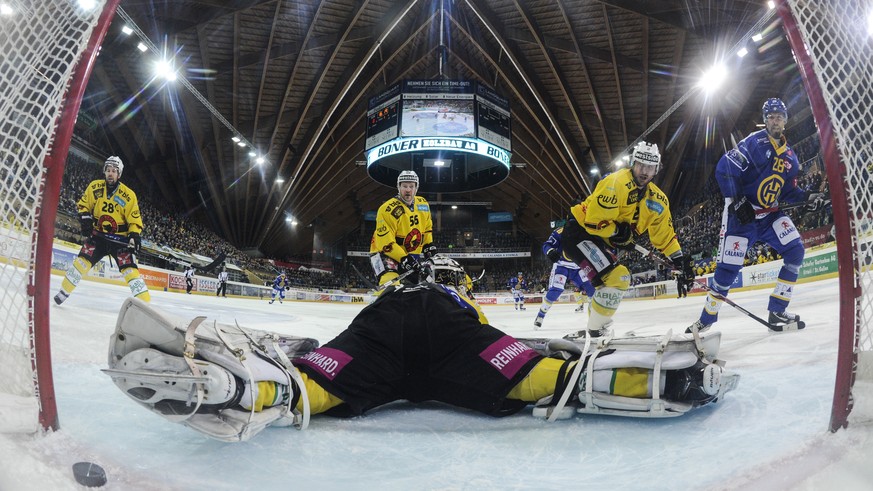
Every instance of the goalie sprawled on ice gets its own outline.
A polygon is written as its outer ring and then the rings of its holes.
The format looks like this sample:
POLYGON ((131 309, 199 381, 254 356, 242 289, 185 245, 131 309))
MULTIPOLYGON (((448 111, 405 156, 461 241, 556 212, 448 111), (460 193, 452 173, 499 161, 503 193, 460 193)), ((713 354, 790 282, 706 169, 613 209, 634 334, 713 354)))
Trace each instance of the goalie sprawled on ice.
POLYGON ((654 338, 518 340, 491 326, 465 288, 465 273, 454 260, 437 256, 425 264, 426 282, 390 287, 354 318, 348 328, 321 347, 314 339, 285 336, 228 325, 202 322, 202 317, 186 323, 171 318, 143 302, 130 298, 122 307, 110 345, 108 373, 120 389, 143 406, 169 420, 186 425, 209 436, 226 441, 246 440, 270 425, 293 425, 305 429, 312 414, 355 416, 393 401, 405 399, 414 402, 433 400, 495 416, 507 416, 535 403, 534 415, 551 419, 566 418, 580 412, 640 417, 673 417, 717 400, 736 385, 738 376, 725 372, 716 358, 719 341, 718 332, 695 340, 666 336, 654 338))

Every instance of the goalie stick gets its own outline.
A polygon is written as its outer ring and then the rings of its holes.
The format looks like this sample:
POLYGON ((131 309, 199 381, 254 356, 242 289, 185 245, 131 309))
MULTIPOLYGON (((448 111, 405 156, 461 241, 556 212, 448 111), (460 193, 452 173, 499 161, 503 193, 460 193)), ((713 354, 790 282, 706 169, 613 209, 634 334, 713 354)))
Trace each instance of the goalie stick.
MULTIPOLYGON (((779 326, 772 324, 739 305, 732 300, 711 288, 708 284, 701 285, 717 299, 723 301, 743 313, 765 326, 772 331, 777 331, 781 330, 779 326)), ((675 269, 672 263, 658 256, 653 252, 638 244, 634 244, 635 250, 645 256, 651 258, 657 262, 671 269, 675 269)))

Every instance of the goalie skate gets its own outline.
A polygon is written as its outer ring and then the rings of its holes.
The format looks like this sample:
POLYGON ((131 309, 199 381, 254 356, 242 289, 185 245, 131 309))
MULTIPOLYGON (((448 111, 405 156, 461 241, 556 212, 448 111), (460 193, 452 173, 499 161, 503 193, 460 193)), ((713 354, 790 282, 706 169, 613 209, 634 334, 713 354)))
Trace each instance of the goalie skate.
POLYGON ((244 441, 271 425, 295 425, 302 429, 308 425, 309 412, 303 384, 298 371, 288 360, 313 350, 319 343, 314 339, 281 335, 215 323, 197 328, 203 318, 198 318, 190 323, 171 318, 138 299, 130 298, 123 304, 110 342, 107 373, 121 390, 139 404, 171 421, 183 424, 210 437, 225 441, 244 441), (259 381, 273 381, 286 388, 288 397, 281 404, 258 411, 244 409, 239 400, 252 400, 259 381), (303 402, 303 411, 294 410, 299 400, 303 402))

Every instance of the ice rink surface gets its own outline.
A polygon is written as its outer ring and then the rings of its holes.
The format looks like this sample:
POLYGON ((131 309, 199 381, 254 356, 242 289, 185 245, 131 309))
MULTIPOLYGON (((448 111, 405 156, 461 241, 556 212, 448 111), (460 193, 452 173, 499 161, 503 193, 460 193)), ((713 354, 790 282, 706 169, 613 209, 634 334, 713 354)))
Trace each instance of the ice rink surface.
MULTIPOLYGON (((873 489, 873 470, 868 463, 873 451, 873 428, 856 426, 832 435, 827 429, 834 386, 837 342, 837 280, 798 285, 790 308, 808 322, 805 331, 777 335, 726 304, 714 329, 723 331, 720 358, 727 361, 726 368, 741 374, 740 386, 721 401, 677 418, 652 420, 587 415, 553 423, 532 418, 528 409, 507 418, 497 419, 436 404, 397 403, 348 421, 315 415, 308 429, 268 428, 248 442, 231 444, 215 441, 151 413, 125 397, 99 369, 106 367, 108 343, 120 305, 130 292, 126 287, 84 282, 63 306, 52 305, 52 353, 61 431, 44 437, 0 435, 0 489, 78 489, 69 466, 84 459, 102 465, 110 477, 105 489, 369 489, 391 490, 432 489, 599 489, 622 490, 762 489, 873 489)), ((266 301, 152 292, 152 305, 184 319, 206 314, 212 319, 328 341, 348 324, 363 305, 290 302, 268 305, 266 301)), ((639 336, 682 332, 697 316, 705 299, 699 297, 624 302, 615 317, 616 336, 634 329, 639 336)), ((558 337, 583 327, 587 314, 573 313, 574 305, 554 305, 539 332, 531 327, 539 305, 530 304, 524 312, 508 306, 484 306, 492 325, 518 337, 558 337)), ((765 315, 769 290, 733 293, 730 298, 758 315, 765 315)), ((53 291, 61 279, 53 277, 53 291)))

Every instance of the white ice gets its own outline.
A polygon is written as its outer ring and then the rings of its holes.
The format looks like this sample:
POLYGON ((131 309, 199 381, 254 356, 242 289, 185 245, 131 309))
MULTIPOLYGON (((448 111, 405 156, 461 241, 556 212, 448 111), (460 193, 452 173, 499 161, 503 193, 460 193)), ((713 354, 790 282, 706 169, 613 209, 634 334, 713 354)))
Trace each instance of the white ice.
MULTIPOLYGON (((809 324, 805 331, 776 335, 726 304, 716 327, 723 332, 720 357, 742 377, 738 389, 717 403, 672 420, 648 420, 588 415, 550 424, 530 417, 530 409, 501 420, 436 404, 397 403, 348 421, 316 415, 307 431, 270 427, 247 443, 220 443, 148 412, 123 395, 100 369, 105 367, 108 342, 120 304, 130 292, 123 287, 84 282, 63 306, 52 306, 52 356, 61 430, 44 437, 0 435, 0 490, 77 489, 70 466, 77 461, 93 461, 103 466, 110 477, 105 489, 363 489, 398 490, 423 489, 677 489, 872 489, 873 473, 868 461, 873 451, 873 429, 856 425, 832 435, 827 429, 834 386, 837 339, 837 280, 798 285, 791 308, 809 324)), ((264 301, 152 292, 152 305, 182 317, 206 314, 220 321, 330 340, 363 306, 291 302, 269 305, 264 301)), ((704 300, 700 297, 624 302, 616 317, 616 334, 634 329, 639 335, 678 332, 695 320, 704 300)), ((484 307, 493 325, 521 337, 559 336, 582 327, 585 315, 573 313, 574 305, 556 305, 547 315, 543 330, 531 328, 538 306, 530 304, 524 313, 509 306, 484 307)), ((733 300, 758 314, 765 314, 768 290, 732 293, 733 300)))

